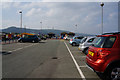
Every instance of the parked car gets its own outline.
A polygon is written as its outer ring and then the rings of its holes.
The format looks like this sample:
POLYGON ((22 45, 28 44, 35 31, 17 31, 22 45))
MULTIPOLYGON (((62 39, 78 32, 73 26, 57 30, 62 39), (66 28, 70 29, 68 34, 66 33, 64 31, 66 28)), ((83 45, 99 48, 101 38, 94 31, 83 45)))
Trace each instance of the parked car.
POLYGON ((68 36, 67 35, 66 40, 71 40, 74 36, 68 36))
POLYGON ((79 44, 84 37, 82 36, 74 36, 72 39, 71 38, 69 43, 73 46, 79 45, 79 44))
POLYGON ((68 36, 66 36, 62 39, 67 40, 68 36))
POLYGON ((43 37, 42 35, 41 40, 46 40, 47 39, 44 35, 43 37))
POLYGON ((93 43, 92 44, 93 40, 94 42, 95 36, 91 36, 89 37, 85 37, 82 39, 80 44, 79 45, 79 51, 80 49, 83 53, 87 54, 88 52, 89 45, 90 47, 93 43))
POLYGON ((27 35, 18 39, 18 42, 38 42, 42 39, 38 38, 38 36, 36 35, 27 35))
POLYGON ((97 36, 97 40, 96 38, 94 45, 89 47, 88 53, 86 58, 86 62, 89 67, 90 68, 94 70, 95 72, 102 73, 103 77, 103 79, 108 80, 120 80, 120 32, 116 32, 118 33, 110 33, 102 35, 97 36))

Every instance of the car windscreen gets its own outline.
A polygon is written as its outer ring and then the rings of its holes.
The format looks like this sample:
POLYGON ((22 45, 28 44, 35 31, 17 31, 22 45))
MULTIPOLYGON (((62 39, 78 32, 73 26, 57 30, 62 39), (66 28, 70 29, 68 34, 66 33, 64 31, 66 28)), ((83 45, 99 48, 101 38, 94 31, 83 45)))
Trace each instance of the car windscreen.
POLYGON ((27 37, 32 38, 38 37, 35 35, 30 35, 27 37))
POLYGON ((82 39, 84 37, 73 37, 73 39, 82 39))
POLYGON ((67 37, 73 39, 75 37, 71 36, 69 36, 67 37))
POLYGON ((93 42, 95 38, 91 38, 86 42, 91 43, 93 42))
POLYGON ((85 37, 78 37, 78 39, 83 39, 85 37))
POLYGON ((81 41, 81 43, 84 43, 87 39, 88 38, 83 38, 81 41))
POLYGON ((93 44, 94 42, 94 47, 103 48, 112 48, 113 45, 115 41, 116 37, 98 37, 94 40, 93 44))

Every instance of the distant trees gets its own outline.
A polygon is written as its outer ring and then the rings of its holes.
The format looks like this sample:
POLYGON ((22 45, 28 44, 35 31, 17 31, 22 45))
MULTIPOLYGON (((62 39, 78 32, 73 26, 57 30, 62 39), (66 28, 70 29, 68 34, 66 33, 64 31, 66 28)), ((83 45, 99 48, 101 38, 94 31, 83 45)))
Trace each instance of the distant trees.
POLYGON ((74 36, 76 34, 72 32, 66 33, 68 32, 62 32, 61 35, 62 36, 64 37, 66 35, 70 36, 74 36))
POLYGON ((68 35, 73 36, 76 34, 72 32, 69 32, 68 35))
POLYGON ((61 36, 65 37, 63 36, 68 35, 68 33, 66 32, 62 32, 61 35, 61 36))

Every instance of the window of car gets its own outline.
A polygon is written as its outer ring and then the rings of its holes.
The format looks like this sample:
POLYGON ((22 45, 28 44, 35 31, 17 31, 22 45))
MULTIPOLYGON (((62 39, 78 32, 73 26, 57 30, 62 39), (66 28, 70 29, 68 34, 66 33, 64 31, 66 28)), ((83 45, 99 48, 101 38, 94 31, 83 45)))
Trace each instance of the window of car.
POLYGON ((73 39, 82 39, 84 37, 76 37, 73 39))
POLYGON ((33 36, 29 35, 28 38, 33 38, 33 36))
POLYGON ((84 43, 87 39, 88 38, 83 38, 81 41, 81 43, 84 43))
POLYGON ((35 35, 29 35, 28 38, 34 38, 38 36, 35 35))
POLYGON ((116 39, 115 35, 114 37, 112 36, 113 37, 108 37, 105 41, 104 46, 103 44, 103 48, 112 48, 113 45, 116 39))
POLYGON ((84 37, 78 37, 78 39, 82 39, 84 37))
POLYGON ((74 37, 74 39, 79 39, 76 37, 74 37))
POLYGON ((115 35, 114 37, 112 36, 110 37, 97 37, 94 42, 94 47, 103 48, 112 48, 113 45, 116 39, 115 35))
POLYGON ((96 47, 101 48, 104 42, 107 37, 98 37, 92 42, 94 43, 94 47, 96 47))
POLYGON ((92 38, 87 41, 88 43, 92 43, 95 38, 92 38))
POLYGON ((28 35, 26 35, 22 38, 28 38, 28 35))

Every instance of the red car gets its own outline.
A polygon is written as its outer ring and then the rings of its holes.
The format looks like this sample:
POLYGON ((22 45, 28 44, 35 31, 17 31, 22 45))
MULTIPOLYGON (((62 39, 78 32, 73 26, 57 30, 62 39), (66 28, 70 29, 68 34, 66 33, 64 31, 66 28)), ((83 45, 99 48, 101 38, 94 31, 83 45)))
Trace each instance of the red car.
POLYGON ((86 57, 86 62, 89 68, 90 68, 96 72, 101 73, 105 80, 120 80, 120 32, 115 32, 117 33, 108 33, 101 35, 97 36, 96 40, 94 42, 93 46, 90 46, 88 52, 87 56, 86 57))

